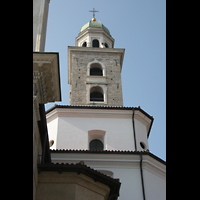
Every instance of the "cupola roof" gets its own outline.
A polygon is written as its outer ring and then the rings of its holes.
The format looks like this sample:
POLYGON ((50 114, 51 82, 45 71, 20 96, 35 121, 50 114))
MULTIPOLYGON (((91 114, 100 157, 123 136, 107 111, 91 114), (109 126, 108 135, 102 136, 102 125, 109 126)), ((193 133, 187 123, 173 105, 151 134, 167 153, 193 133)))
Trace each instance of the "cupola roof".
POLYGON ((81 27, 80 32, 80 33, 89 27, 99 28, 103 28, 109 35, 110 33, 110 32, 108 28, 103 25, 100 21, 96 21, 96 20, 94 17, 95 20, 91 20, 87 23, 81 27))

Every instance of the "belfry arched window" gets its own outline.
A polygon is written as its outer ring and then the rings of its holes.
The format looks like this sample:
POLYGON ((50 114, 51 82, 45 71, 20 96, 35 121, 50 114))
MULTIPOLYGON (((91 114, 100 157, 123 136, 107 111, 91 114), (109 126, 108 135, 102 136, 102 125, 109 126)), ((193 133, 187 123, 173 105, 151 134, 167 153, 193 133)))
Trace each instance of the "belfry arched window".
POLYGON ((82 45, 82 47, 87 47, 87 42, 84 42, 82 45))
POLYGON ((103 150, 104 149, 103 144, 100 140, 96 139, 95 139, 91 141, 89 145, 90 150, 103 150))
POLYGON ((90 91, 90 101, 94 101, 103 102, 104 100, 103 89, 101 87, 97 86, 96 87, 92 87, 90 91))
POLYGON ((102 66, 98 63, 93 63, 92 65, 91 63, 90 70, 90 75, 93 76, 103 76, 102 66))
POLYGON ((95 60, 89 63, 88 62, 87 69, 87 76, 106 76, 106 68, 104 64, 104 63, 101 62, 95 59, 95 60))
POLYGON ((105 42, 105 47, 108 48, 109 48, 108 44, 106 43, 105 42))
POLYGON ((99 47, 99 41, 96 39, 95 38, 92 42, 92 47, 99 47))

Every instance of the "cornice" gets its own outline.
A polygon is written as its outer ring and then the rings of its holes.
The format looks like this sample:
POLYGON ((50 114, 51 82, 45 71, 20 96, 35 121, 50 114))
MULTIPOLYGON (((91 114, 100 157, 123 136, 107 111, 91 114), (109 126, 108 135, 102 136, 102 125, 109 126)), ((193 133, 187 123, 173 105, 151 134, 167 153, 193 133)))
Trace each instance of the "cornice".
POLYGON ((164 179, 166 179, 166 165, 163 164, 158 161, 152 157, 147 155, 143 155, 143 165, 142 163, 143 169, 144 169, 164 179))
POLYGON ((139 110, 135 110, 134 118, 142 123, 142 124, 146 125, 147 129, 147 132, 149 130, 152 120, 150 119, 141 112, 139 110))
MULTIPOLYGON (((139 152, 127 153, 118 153, 114 154, 114 152, 109 154, 109 152, 104 154, 91 153, 87 152, 83 153, 82 152, 78 153, 73 153, 67 152, 69 153, 64 153, 54 152, 54 150, 51 150, 51 154, 52 162, 57 163, 62 162, 75 163, 80 160, 84 161, 85 162, 89 165, 95 167, 100 167, 100 166, 116 168, 120 167, 121 168, 130 168, 134 169, 135 168, 139 169, 140 163, 140 157, 139 152)), ((143 155, 143 169, 148 171, 164 179, 166 178, 166 165, 158 161, 158 160, 151 156, 151 153, 145 153, 147 154, 142 153, 143 155)))
POLYGON ((124 54, 125 50, 126 49, 118 48, 107 48, 89 47, 85 48, 87 47, 72 46, 68 46, 68 51, 84 52, 88 52, 86 53, 91 52, 106 53, 119 53, 124 54))
POLYGON ((101 109, 103 110, 97 109, 99 110, 91 109, 72 109, 60 108, 56 108, 51 112, 46 114, 47 122, 49 122, 57 117, 70 117, 89 118, 116 118, 127 119, 131 119, 132 117, 132 111, 130 110, 109 110, 101 109))

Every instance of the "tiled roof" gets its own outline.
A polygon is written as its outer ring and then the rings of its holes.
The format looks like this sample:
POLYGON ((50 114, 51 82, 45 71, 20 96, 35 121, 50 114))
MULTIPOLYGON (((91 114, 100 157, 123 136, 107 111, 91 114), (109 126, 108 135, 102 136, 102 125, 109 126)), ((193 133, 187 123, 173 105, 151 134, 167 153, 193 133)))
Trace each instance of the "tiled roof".
POLYGON ((38 164, 39 172, 39 173, 43 171, 59 171, 60 173, 64 171, 68 171, 74 172, 72 171, 77 171, 77 169, 79 169, 79 173, 83 173, 82 172, 83 169, 83 172, 88 171, 95 173, 97 175, 99 175, 107 178, 111 180, 115 180, 115 181, 119 182, 119 179, 115 179, 100 172, 86 165, 85 165, 83 161, 79 161, 81 162, 75 164, 71 163, 50 163, 42 164, 38 164))
POLYGON ((148 151, 130 151, 114 150, 82 150, 66 149, 57 149, 51 150, 50 148, 50 153, 85 153, 102 154, 131 154, 140 155, 142 153, 144 155, 148 155, 162 163, 166 165, 166 161, 163 160, 148 151))
POLYGON ((58 164, 60 163, 53 164, 55 163, 38 164, 38 172, 40 173, 43 171, 58 171, 59 173, 66 172, 76 172, 79 174, 83 174, 93 179, 95 180, 93 181, 97 181, 109 186, 110 188, 110 195, 116 194, 114 195, 119 195, 119 191, 121 184, 122 183, 118 180, 120 179, 115 179, 111 177, 101 173, 98 171, 93 169, 86 165, 85 165, 83 161, 80 162, 75 164, 70 164, 68 163, 64 164, 65 163, 58 164))
POLYGON ((154 120, 153 116, 151 116, 143 110, 139 107, 141 106, 136 107, 132 107, 116 106, 104 106, 88 105, 59 105, 55 104, 55 105, 46 111, 46 114, 50 113, 53 110, 57 108, 61 108, 78 109, 104 109, 121 110, 134 110, 132 109, 140 111, 142 113, 151 120, 151 122, 147 135, 147 137, 149 137, 152 125, 154 120))
POLYGON ((109 106, 105 105, 107 106, 91 105, 59 105, 55 104, 55 105, 46 111, 46 114, 50 112, 56 108, 73 108, 71 109, 75 108, 73 109, 77 108, 88 109, 86 108, 91 109, 110 109, 117 110, 115 109, 126 110, 138 110, 140 111, 149 118, 153 120, 154 119, 153 116, 151 116, 143 110, 139 107, 141 106, 136 107, 132 107, 116 106, 109 106))

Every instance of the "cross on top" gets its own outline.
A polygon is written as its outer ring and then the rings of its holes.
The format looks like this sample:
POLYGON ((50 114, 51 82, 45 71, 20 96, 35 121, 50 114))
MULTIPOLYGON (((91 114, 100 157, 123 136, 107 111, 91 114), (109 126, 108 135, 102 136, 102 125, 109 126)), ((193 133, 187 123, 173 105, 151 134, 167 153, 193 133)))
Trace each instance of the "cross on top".
POLYGON ((95 18, 95 12, 99 12, 100 11, 95 11, 95 9, 94 7, 92 11, 88 11, 91 12, 93 12, 93 18, 95 18))

